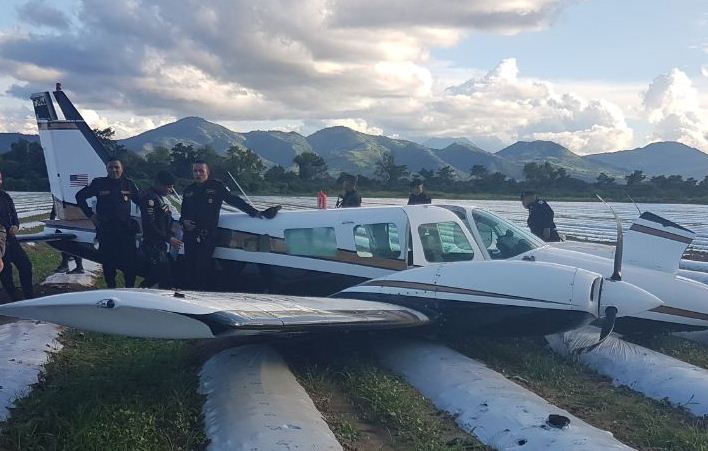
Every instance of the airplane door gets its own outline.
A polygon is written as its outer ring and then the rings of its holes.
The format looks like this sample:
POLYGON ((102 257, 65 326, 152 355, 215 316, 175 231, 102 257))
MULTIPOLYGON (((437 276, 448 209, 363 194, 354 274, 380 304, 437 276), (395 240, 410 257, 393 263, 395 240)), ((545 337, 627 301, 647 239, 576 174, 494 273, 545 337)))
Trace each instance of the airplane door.
POLYGON ((418 205, 404 208, 409 220, 411 234, 410 241, 412 248, 412 262, 414 266, 425 266, 431 263, 458 261, 479 261, 484 260, 484 256, 467 227, 456 214, 444 208, 432 205, 418 205))

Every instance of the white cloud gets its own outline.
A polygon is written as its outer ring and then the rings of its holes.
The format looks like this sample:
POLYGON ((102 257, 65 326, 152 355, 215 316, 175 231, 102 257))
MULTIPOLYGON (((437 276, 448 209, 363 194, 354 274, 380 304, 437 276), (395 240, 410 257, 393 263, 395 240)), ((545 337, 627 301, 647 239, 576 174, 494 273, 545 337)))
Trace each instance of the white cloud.
POLYGON ((625 85, 612 89, 607 82, 560 83, 523 77, 514 58, 503 59, 497 67, 485 73, 477 69, 459 69, 430 58, 435 47, 453 46, 470 33, 480 30, 511 34, 547 27, 568 2, 560 0, 471 1, 443 0, 436 2, 417 0, 263 0, 255 3, 247 0, 134 0, 112 3, 108 9, 103 0, 83 0, 76 16, 70 20, 78 26, 62 31, 60 24, 47 33, 0 33, 0 74, 16 81, 6 92, 26 100, 28 91, 51 88, 53 80, 61 79, 74 100, 80 103, 93 127, 113 126, 121 137, 159 125, 169 118, 198 115, 217 122, 245 126, 253 124, 308 132, 313 124, 344 125, 368 133, 407 136, 467 136, 479 143, 509 144, 519 139, 553 139, 582 154, 630 147, 633 135, 625 120, 645 113, 637 87, 625 85))
POLYGON ((382 135, 383 131, 381 128, 369 126, 366 121, 362 119, 345 118, 341 119, 326 120, 322 122, 325 127, 342 126, 364 133, 372 135, 382 135))
POLYGON ((571 92, 560 92, 549 82, 519 77, 519 71, 515 58, 505 60, 484 76, 471 79, 460 85, 446 89, 447 96, 437 102, 437 112, 448 116, 446 123, 458 118, 453 130, 446 134, 450 136, 469 136, 472 140, 481 142, 495 136, 508 144, 518 140, 541 139, 555 141, 578 153, 587 154, 620 149, 632 143, 633 132, 627 125, 620 107, 604 99, 587 99, 571 92))
POLYGON ((673 69, 668 73, 660 75, 653 80, 644 94, 643 103, 648 119, 654 126, 651 140, 675 140, 708 152, 708 111, 700 105, 698 90, 694 87, 691 79, 682 71, 678 69, 673 69))

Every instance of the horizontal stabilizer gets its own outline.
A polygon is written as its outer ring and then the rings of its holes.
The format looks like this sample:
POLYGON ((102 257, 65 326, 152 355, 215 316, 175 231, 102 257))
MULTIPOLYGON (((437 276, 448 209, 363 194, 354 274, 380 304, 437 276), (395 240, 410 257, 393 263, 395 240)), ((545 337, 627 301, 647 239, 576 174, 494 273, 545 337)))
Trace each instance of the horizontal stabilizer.
POLYGON ((67 233, 49 233, 39 232, 41 233, 27 234, 21 234, 16 237, 19 242, 44 242, 48 241, 71 240, 78 238, 75 234, 67 233))
POLYGON ((0 315, 44 321, 85 330, 136 337, 176 339, 205 338, 239 335, 271 335, 290 332, 306 332, 332 330, 369 330, 419 326, 428 322, 428 317, 414 310, 391 304, 358 300, 237 293, 186 292, 138 289, 120 289, 67 293, 0 305, 0 315))
POLYGON ((624 248, 623 263, 674 273, 678 270, 680 260, 687 248, 696 236, 694 232, 671 221, 649 212, 643 212, 624 235, 624 248))

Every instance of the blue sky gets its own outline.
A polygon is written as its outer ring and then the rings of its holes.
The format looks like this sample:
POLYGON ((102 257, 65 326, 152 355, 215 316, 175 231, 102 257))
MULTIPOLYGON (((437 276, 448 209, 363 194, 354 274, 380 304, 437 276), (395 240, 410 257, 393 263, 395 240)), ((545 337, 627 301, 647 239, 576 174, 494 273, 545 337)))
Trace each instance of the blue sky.
POLYGON ((497 150, 518 140, 551 139, 583 154, 639 147, 658 140, 677 140, 708 152, 708 1, 517 0, 512 2, 439 0, 304 0, 300 2, 229 0, 132 0, 116 3, 99 0, 6 0, 0 22, 0 131, 31 131, 35 128, 27 100, 28 92, 50 88, 60 80, 95 126, 113 126, 122 138, 188 115, 201 116, 239 131, 274 128, 307 134, 325 126, 346 125, 364 132, 414 139, 436 136, 467 137, 489 150, 497 150))
POLYGON ((492 67, 503 57, 515 57, 528 76, 550 79, 560 78, 597 79, 616 81, 645 81, 676 67, 693 76, 699 76, 701 65, 707 62, 706 53, 698 47, 708 41, 708 2, 699 0, 668 1, 664 0, 595 0, 575 3, 562 11, 551 26, 540 31, 530 31, 511 36, 489 33, 474 32, 451 49, 435 49, 433 54, 436 58, 453 60, 460 65, 470 64, 474 67, 492 67))

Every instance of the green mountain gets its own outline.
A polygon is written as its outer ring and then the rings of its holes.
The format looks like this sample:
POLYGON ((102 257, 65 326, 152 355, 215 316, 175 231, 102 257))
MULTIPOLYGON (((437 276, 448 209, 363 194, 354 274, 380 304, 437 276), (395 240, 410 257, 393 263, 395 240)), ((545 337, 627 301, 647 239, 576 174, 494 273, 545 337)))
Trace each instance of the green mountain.
POLYGON ((443 149, 435 151, 436 155, 442 159, 445 163, 458 169, 458 173, 461 171, 468 173, 472 166, 477 165, 481 165, 488 169, 489 173, 500 172, 510 177, 518 179, 522 177, 522 173, 523 166, 486 151, 472 144, 463 144, 453 143, 443 149))
POLYGON ((410 172, 417 172, 422 169, 429 169, 436 170, 447 165, 432 149, 410 141, 394 139, 383 136, 368 135, 342 126, 336 126, 323 129, 307 137, 313 151, 322 156, 327 162, 331 170, 363 174, 368 176, 373 175, 376 163, 381 160, 382 156, 385 152, 391 152, 397 164, 406 164, 410 172))
POLYGON ((559 144, 549 141, 519 141, 494 154, 508 161, 516 163, 522 167, 527 163, 534 162, 540 164, 548 162, 556 166, 564 168, 570 176, 582 179, 590 182, 594 181, 601 172, 614 177, 623 177, 627 172, 616 167, 586 159, 572 152, 559 144))
POLYGON ((656 142, 641 148, 586 156, 584 159, 594 162, 614 166, 626 173, 641 169, 645 174, 652 176, 663 175, 681 175, 685 177, 693 177, 697 180, 701 180, 708 175, 708 155, 695 148, 676 142, 656 142))
POLYGON ((234 145, 243 144, 245 139, 242 135, 227 128, 198 117, 186 117, 175 122, 158 127, 135 136, 119 141, 128 149, 140 154, 146 154, 158 146, 170 148, 179 143, 196 147, 209 146, 217 152, 223 154, 225 150, 234 145))
POLYGON ((262 158, 285 168, 293 166, 293 159, 299 154, 305 152, 312 152, 312 148, 307 139, 303 136, 295 132, 267 131, 253 131, 242 134, 244 140, 242 144, 257 153, 262 158))

